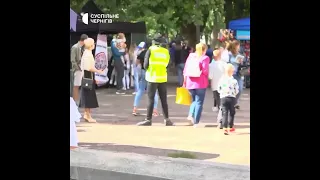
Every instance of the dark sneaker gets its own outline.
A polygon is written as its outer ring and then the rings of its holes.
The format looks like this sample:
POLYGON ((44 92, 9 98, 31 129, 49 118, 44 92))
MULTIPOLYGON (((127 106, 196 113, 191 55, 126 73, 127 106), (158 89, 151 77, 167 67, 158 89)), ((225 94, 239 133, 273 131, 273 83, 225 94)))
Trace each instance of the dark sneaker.
POLYGON ((173 126, 174 125, 172 121, 170 120, 164 120, 165 126, 173 126))
POLYGON ((143 121, 142 121, 136 124, 138 126, 152 126, 152 124, 151 120, 145 120, 143 121))
POLYGON ((117 90, 116 93, 116 94, 120 95, 124 95, 125 93, 125 92, 121 90, 117 90))

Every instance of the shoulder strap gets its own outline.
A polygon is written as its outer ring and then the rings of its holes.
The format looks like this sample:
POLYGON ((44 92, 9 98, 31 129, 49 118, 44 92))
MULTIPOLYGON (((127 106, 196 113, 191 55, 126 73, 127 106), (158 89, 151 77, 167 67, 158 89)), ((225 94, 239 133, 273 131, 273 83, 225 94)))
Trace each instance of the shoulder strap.
POLYGON ((232 54, 229 54, 229 59, 228 63, 231 63, 231 60, 232 54))

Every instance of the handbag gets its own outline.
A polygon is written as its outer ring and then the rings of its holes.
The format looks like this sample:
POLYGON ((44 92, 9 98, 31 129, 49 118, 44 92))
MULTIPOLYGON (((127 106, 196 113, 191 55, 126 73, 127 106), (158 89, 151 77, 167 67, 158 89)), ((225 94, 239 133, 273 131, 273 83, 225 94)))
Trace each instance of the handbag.
POLYGON ((190 106, 192 102, 192 98, 188 90, 189 89, 187 89, 183 87, 179 87, 181 88, 177 88, 176 91, 176 104, 185 105, 189 106, 189 104, 190 106))
POLYGON ((244 67, 242 68, 238 71, 241 77, 242 76, 246 76, 250 75, 249 67, 244 67))
MULTIPOLYGON (((237 74, 240 76, 248 76, 250 74, 249 67, 241 65, 240 63, 237 70, 237 74)), ((229 54, 229 62, 227 62, 232 64, 231 62, 231 58, 232 56, 233 55, 229 54)), ((243 58, 243 56, 241 55, 237 55, 236 58, 241 57, 239 58, 243 58)))
MULTIPOLYGON (((90 71, 91 75, 91 78, 89 78, 83 77, 81 83, 81 87, 84 89, 92 90, 93 88, 94 83, 93 79, 93 75, 90 71)), ((85 72, 84 75, 85 77, 85 72)))

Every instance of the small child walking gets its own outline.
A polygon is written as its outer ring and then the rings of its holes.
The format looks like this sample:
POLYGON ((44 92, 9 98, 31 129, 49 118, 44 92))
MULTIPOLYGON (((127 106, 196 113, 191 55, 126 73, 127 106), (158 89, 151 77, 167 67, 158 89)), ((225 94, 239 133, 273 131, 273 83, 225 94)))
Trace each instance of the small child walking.
POLYGON ((218 91, 220 94, 221 105, 222 117, 222 123, 224 131, 224 134, 228 136, 229 132, 233 132, 235 131, 234 124, 234 119, 236 111, 235 112, 236 96, 239 92, 239 86, 237 80, 233 78, 234 68, 232 64, 226 64, 225 69, 225 74, 221 79, 218 84, 218 91), (228 116, 230 116, 229 121, 228 120, 228 116))
POLYGON ((219 50, 214 50, 213 53, 213 61, 210 63, 209 68, 209 78, 211 81, 211 88, 213 92, 214 105, 212 108, 212 110, 216 112, 219 111, 220 107, 220 95, 218 92, 218 84, 221 78, 225 73, 225 67, 227 63, 223 61, 221 61, 221 51, 219 50))

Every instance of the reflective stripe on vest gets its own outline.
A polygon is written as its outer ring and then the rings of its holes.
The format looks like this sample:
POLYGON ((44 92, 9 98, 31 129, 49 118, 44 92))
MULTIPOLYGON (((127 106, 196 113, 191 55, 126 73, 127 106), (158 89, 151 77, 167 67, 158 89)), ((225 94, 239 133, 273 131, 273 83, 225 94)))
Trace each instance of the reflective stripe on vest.
POLYGON ((150 52, 149 65, 147 70, 146 73, 146 80, 149 82, 157 82, 155 83, 167 82, 167 70, 166 68, 169 62, 170 58, 169 51, 166 49, 162 47, 156 46, 152 46, 149 48, 150 52))
POLYGON ((149 65, 161 65, 166 67, 168 64, 167 62, 149 62, 149 65))

